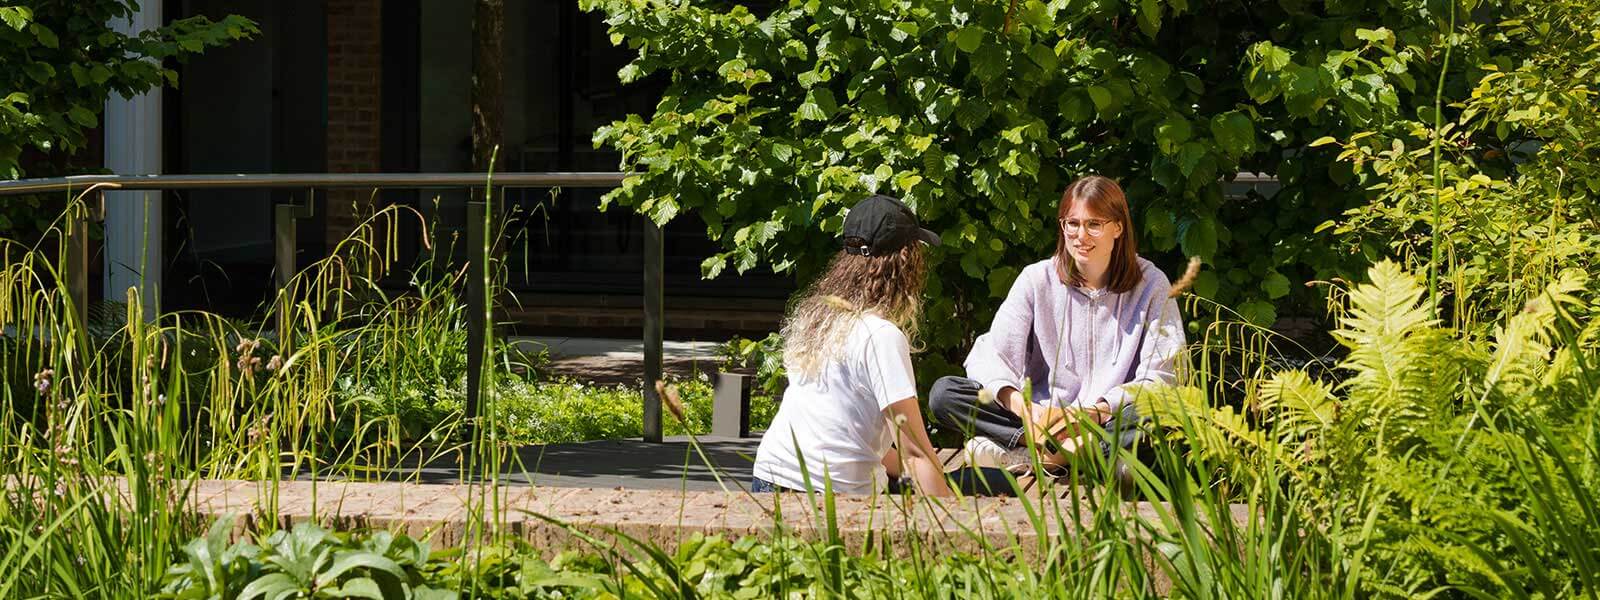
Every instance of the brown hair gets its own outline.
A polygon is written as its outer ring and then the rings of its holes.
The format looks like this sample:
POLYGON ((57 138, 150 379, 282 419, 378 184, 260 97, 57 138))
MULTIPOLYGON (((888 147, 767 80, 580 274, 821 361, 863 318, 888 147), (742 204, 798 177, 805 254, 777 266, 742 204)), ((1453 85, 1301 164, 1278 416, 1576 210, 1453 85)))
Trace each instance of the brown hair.
POLYGON ((806 378, 819 375, 821 366, 843 348, 843 341, 862 313, 871 312, 899 327, 916 346, 922 294, 926 276, 926 265, 921 244, 913 242, 892 253, 879 256, 852 255, 840 250, 824 272, 794 304, 783 324, 781 334, 785 342, 784 363, 791 372, 806 378))
POLYGON ((1076 201, 1086 202, 1091 212, 1109 218, 1120 226, 1121 234, 1114 242, 1107 274, 1107 286, 1113 293, 1124 293, 1136 287, 1142 281, 1142 271, 1137 258, 1137 240, 1125 194, 1116 182, 1103 176, 1091 175, 1076 180, 1066 188, 1059 205, 1057 226, 1058 242, 1055 254, 1057 272, 1062 281, 1074 286, 1083 286, 1085 283, 1068 251, 1068 241, 1061 223, 1067 216, 1076 201))

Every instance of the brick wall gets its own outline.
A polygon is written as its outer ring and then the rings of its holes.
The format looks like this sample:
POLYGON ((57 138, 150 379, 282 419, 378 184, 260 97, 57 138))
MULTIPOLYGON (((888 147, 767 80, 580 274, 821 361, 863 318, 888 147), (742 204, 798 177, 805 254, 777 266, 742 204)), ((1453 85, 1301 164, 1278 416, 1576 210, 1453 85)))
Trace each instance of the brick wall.
MULTIPOLYGON (((328 107, 326 133, 327 171, 331 173, 376 172, 380 171, 382 78, 381 0, 328 0, 325 5, 328 37, 327 94, 328 107)), ((347 236, 354 226, 372 210, 370 190, 334 191, 327 196, 326 240, 331 244, 347 236)))

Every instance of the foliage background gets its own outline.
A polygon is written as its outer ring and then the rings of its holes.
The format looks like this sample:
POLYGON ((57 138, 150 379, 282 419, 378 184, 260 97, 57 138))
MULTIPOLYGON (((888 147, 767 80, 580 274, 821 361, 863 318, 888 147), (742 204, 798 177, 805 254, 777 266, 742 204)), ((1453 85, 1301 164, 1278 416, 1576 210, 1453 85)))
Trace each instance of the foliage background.
POLYGON ((606 198, 661 221, 698 217, 726 250, 703 264, 707 277, 764 263, 806 279, 830 257, 846 206, 877 191, 903 196, 945 241, 933 255, 925 334, 931 348, 958 351, 985 325, 1022 266, 1049 255, 1055 241, 1053 218, 1060 191, 1071 178, 1096 172, 1121 180, 1129 195, 1145 253, 1174 274, 1186 254, 1207 262, 1193 290, 1263 326, 1281 313, 1321 314, 1319 292, 1293 283, 1334 278, 1358 279, 1365 265, 1390 251, 1376 236, 1345 236, 1337 226, 1379 196, 1366 172, 1312 141, 1375 132, 1398 133, 1435 119, 1434 85, 1443 76, 1443 97, 1466 99, 1488 64, 1518 63, 1544 41, 1486 30, 1509 16, 1515 4, 1495 1, 1375 0, 1236 2, 1193 0, 917 1, 793 0, 760 14, 726 3, 584 0, 583 8, 606 13, 613 42, 635 48, 639 56, 619 73, 624 82, 661 72, 672 81, 653 115, 634 115, 598 130, 594 142, 623 152, 623 169, 640 173, 606 198), (1278 177, 1279 189, 1230 193, 1228 181, 1240 170, 1278 177))
MULTIPOLYGON (((165 60, 178 60, 260 33, 254 22, 233 14, 216 21, 200 16, 175 20, 162 27, 130 36, 112 29, 113 23, 130 18, 138 4, 130 0, 26 0, 0 6, 0 79, 0 178, 61 176, 99 169, 99 161, 75 161, 75 154, 95 146, 88 137, 97 131, 107 97, 114 92, 128 98, 163 85, 178 86, 178 74, 165 60)), ((49 220, 61 212, 62 202, 29 197, 12 201, 0 215, 0 235, 34 237, 48 228, 49 220)))

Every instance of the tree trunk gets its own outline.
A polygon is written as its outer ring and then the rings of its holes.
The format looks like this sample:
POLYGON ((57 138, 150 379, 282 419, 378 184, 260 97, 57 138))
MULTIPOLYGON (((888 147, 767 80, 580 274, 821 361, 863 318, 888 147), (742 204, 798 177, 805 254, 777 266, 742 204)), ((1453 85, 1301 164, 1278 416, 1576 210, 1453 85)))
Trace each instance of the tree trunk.
POLYGON ((473 119, 472 123, 473 169, 480 172, 489 171, 495 150, 503 143, 504 88, 503 83, 504 0, 475 0, 472 35, 473 49, 471 100, 473 119))

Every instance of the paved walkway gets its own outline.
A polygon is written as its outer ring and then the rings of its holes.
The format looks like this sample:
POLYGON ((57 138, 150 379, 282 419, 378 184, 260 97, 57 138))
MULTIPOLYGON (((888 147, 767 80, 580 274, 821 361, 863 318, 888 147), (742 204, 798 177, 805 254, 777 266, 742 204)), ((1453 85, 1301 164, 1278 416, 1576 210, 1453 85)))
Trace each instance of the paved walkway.
MULTIPOLYGON (((516 337, 511 340, 525 350, 546 349, 551 359, 550 371, 557 375, 570 377, 586 383, 601 385, 636 384, 643 378, 643 341, 639 339, 621 339, 547 336, 543 337, 516 337)), ((719 343, 698 341, 664 341, 663 346, 663 371, 669 375, 687 376, 697 371, 714 372, 721 366, 716 354, 719 343)))
MULTIPOLYGON (((686 437, 671 437, 660 443, 647 443, 640 439, 610 440, 520 447, 502 466, 501 475, 508 484, 554 487, 568 487, 719 491, 726 485, 728 489, 743 489, 748 487, 759 438, 736 439, 705 436, 697 439, 700 450, 696 451, 686 437), (706 458, 717 468, 708 467, 706 458)), ((426 461, 412 460, 391 471, 387 479, 412 480, 424 483, 460 483, 458 454, 448 453, 426 461)))

